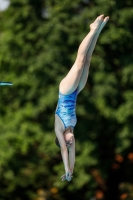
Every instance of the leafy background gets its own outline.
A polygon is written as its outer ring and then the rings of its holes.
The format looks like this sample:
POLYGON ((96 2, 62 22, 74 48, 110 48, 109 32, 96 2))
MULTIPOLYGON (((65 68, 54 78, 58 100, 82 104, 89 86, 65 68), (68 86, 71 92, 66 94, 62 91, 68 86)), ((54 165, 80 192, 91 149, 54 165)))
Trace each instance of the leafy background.
POLYGON ((0 13, 0 57, 1 61, 0 70, 0 79, 13 82, 13 87, 0 87, 0 200, 64 200, 68 199, 87 200, 133 200, 133 175, 132 171, 133 165, 133 0, 120 1, 112 0, 108 1, 104 0, 62 0, 11 0, 11 6, 5 11, 0 13), (76 160, 73 179, 70 183, 66 182, 61 182, 60 177, 64 172, 64 168, 59 150, 54 143, 55 136, 54 131, 54 113, 58 97, 58 86, 60 81, 68 71, 74 62, 78 46, 82 40, 89 31, 89 25, 97 16, 103 13, 110 16, 109 22, 103 31, 99 39, 92 58, 89 78, 86 86, 79 96, 77 104, 77 113, 78 123, 75 128, 76 146, 76 160))

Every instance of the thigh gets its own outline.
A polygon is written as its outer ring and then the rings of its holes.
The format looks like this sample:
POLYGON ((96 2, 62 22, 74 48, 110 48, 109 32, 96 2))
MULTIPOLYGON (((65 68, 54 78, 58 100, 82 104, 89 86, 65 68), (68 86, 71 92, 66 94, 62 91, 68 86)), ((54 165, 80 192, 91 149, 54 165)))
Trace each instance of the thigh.
POLYGON ((75 91, 79 84, 79 83, 83 70, 84 65, 83 67, 78 67, 76 63, 75 63, 70 70, 67 75, 61 82, 59 88, 59 89, 61 93, 66 95, 70 94, 75 91))

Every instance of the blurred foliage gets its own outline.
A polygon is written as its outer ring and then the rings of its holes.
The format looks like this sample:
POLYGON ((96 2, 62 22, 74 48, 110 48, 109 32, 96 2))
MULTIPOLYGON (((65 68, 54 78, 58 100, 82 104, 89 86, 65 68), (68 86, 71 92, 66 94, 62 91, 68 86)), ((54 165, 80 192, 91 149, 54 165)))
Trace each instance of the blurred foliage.
POLYGON ((62 1, 58 0, 18 0, 12 0, 9 8, 4 12, 0 12, 0 58, 1 62, 0 71, 0 79, 14 82, 13 87, 0 87, 0 200, 63 200, 67 199, 90 200, 129 200, 133 199, 133 127, 133 68, 133 0, 120 1, 112 0, 108 1, 102 0, 73 0, 75 1, 67 0, 62 1), (92 59, 89 78, 87 85, 78 97, 77 108, 78 123, 75 128, 76 146, 76 161, 73 179, 70 183, 66 182, 61 182, 60 177, 64 172, 60 151, 54 144, 54 113, 57 102, 58 94, 58 86, 60 81, 66 74, 72 65, 76 55, 78 46, 89 30, 89 24, 99 15, 103 13, 110 16, 110 20, 100 36, 92 59))

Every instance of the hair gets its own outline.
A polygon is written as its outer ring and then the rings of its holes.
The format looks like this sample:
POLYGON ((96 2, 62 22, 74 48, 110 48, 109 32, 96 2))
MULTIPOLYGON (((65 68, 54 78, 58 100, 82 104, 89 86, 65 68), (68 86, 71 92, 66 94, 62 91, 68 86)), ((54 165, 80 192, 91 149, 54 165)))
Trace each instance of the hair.
MULTIPOLYGON (((55 139, 55 144, 60 148, 61 148, 57 137, 55 139)), ((73 133, 73 128, 72 127, 68 127, 70 128, 70 133, 73 133)))
POLYGON ((56 136, 55 141, 55 143, 60 149, 60 145, 58 140, 56 136))

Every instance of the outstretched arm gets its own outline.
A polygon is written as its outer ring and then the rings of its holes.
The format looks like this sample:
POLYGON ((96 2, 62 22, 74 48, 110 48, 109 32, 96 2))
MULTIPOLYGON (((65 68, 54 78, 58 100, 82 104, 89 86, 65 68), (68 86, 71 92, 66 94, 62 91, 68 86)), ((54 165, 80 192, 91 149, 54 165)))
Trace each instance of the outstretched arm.
POLYGON ((74 166, 75 162, 75 139, 73 139, 73 142, 69 149, 69 156, 70 170, 73 175, 74 166))
POLYGON ((61 131, 57 130, 55 130, 56 135, 58 139, 60 145, 62 158, 63 159, 64 167, 66 172, 69 171, 69 167, 68 156, 68 152, 65 141, 63 135, 63 133, 61 131))
MULTIPOLYGON (((72 176, 74 168, 75 160, 75 139, 74 139, 72 144, 69 149, 69 154, 67 154, 69 158, 69 166, 66 170, 65 168, 66 173, 67 174, 65 174, 61 177, 63 182, 65 180, 71 181, 72 176)), ((66 157, 65 153, 64 155, 64 159, 66 157)), ((65 166, 65 162, 63 159, 63 161, 65 166)), ((63 154, 62 157, 63 158, 63 154)))
POLYGON ((66 180, 70 181, 71 180, 74 168, 75 160, 75 139, 74 139, 72 144, 69 149, 69 164, 70 168, 69 169, 69 173, 64 174, 61 178, 63 182, 64 181, 66 180))
POLYGON ((60 131, 55 131, 56 133, 56 135, 60 144, 61 149, 61 153, 64 165, 65 170, 65 174, 61 177, 62 179, 62 181, 67 180, 67 181, 71 181, 71 177, 74 166, 75 159, 75 155, 74 153, 72 157, 72 153, 70 157, 68 156, 68 152, 65 141, 63 135, 60 131), (69 164, 69 159, 71 160, 69 164), (70 168, 71 166, 71 170, 70 168))

